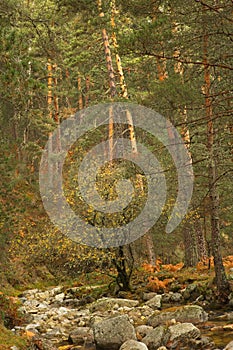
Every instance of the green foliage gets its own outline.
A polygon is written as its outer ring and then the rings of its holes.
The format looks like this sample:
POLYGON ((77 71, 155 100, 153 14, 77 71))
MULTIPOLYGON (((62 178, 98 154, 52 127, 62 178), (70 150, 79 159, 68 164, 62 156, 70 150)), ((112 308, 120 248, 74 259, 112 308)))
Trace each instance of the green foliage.
MULTIPOLYGON (((109 266, 117 251, 108 252, 78 245, 66 238, 53 227, 43 209, 38 187, 38 172, 41 153, 49 134, 57 125, 49 116, 47 103, 48 85, 47 63, 50 58, 53 68, 53 96, 57 96, 59 103, 59 120, 63 120, 78 110, 78 100, 81 95, 84 106, 109 101, 109 81, 102 39, 102 29, 106 28, 108 32, 116 78, 118 95, 115 100, 122 100, 115 60, 112 35, 110 1, 102 0, 104 16, 100 19, 96 2, 89 0, 4 1, 0 5, 0 128, 1 144, 0 167, 0 238, 1 259, 6 260, 9 255, 15 267, 18 263, 31 267, 45 264, 52 273, 68 273, 72 275, 104 265, 109 266), (78 87, 77 78, 81 78, 81 92, 78 87), (90 80, 90 87, 85 83, 88 76, 90 80)), ((183 255, 182 235, 189 224, 195 236, 196 220, 200 222, 207 239, 210 240, 210 215, 208 197, 208 150, 206 146, 206 125, 203 62, 203 37, 208 34, 208 55, 211 80, 211 101, 213 108, 215 128, 215 146, 220 202, 220 221, 224 251, 229 253, 232 246, 232 198, 229 194, 232 188, 232 136, 231 115, 232 111, 231 52, 231 22, 229 18, 232 4, 229 0, 203 6, 201 2, 184 1, 120 0, 115 2, 117 7, 115 30, 130 100, 152 108, 171 120, 180 132, 187 126, 190 134, 190 147, 195 175, 195 188, 189 214, 183 224, 172 235, 164 236, 164 228, 175 201, 177 189, 176 174, 172 160, 160 146, 158 142, 136 129, 136 141, 145 143, 161 162, 165 170, 168 190, 167 201, 160 219, 151 230, 154 239, 156 252, 169 262, 179 260, 183 255), (159 78, 159 69, 165 69, 164 80, 159 78)), ((68 202, 77 213, 85 217, 87 221, 103 225, 103 216, 98 216, 95 210, 86 206, 78 192, 76 167, 82 160, 82 156, 98 142, 107 138, 107 130, 98 129, 92 135, 86 135, 73 147, 64 167, 65 194, 68 202)), ((97 186, 102 198, 116 198, 115 183, 117 179, 127 178, 132 180, 136 191, 131 205, 140 208, 144 205, 146 193, 137 188, 137 175, 141 171, 125 162, 117 162, 110 172, 107 166, 100 170, 97 186)), ((107 217, 108 225, 133 220, 129 208, 126 216, 107 217)), ((19 280, 23 279, 24 266, 19 280)), ((141 173, 143 183, 146 190, 145 180, 141 173)))

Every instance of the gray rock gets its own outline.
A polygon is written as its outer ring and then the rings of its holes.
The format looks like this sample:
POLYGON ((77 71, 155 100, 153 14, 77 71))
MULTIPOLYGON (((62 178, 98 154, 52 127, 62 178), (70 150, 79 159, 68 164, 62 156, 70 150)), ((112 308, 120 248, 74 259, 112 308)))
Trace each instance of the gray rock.
POLYGON ((61 314, 61 316, 69 313, 70 309, 69 309, 65 307, 60 307, 57 309, 57 313, 60 317, 61 314))
POLYGON ((66 306, 68 306, 73 308, 77 308, 80 304, 80 301, 77 299, 67 298, 63 301, 63 305, 66 306))
POLYGON ((189 285, 185 288, 185 292, 186 291, 190 293, 194 292, 196 290, 197 286, 195 283, 193 283, 189 285))
POLYGON ((181 293, 175 292, 168 292, 170 293, 166 293, 162 294, 162 303, 174 303, 174 302, 176 303, 181 302, 182 298, 183 298, 181 293))
POLYGON ((139 336, 140 339, 144 338, 152 329, 153 331, 153 327, 145 325, 140 325, 135 328, 137 336, 139 336))
POLYGON ((43 301, 50 298, 50 296, 51 296, 49 291, 44 291, 46 292, 39 292, 35 294, 35 297, 39 300, 43 301))
POLYGON ((138 306, 139 302, 140 301, 127 299, 109 298, 102 298, 91 304, 89 308, 91 312, 103 312, 108 310, 112 310, 114 308, 124 307, 128 307, 132 308, 138 306))
POLYGON ((183 292, 183 297, 186 301, 187 300, 192 296, 190 295, 196 290, 197 286, 197 285, 193 283, 193 284, 188 285, 182 292, 183 292))
POLYGON ((48 308, 48 304, 45 302, 41 303, 37 306, 37 309, 41 311, 49 309, 48 308))
POLYGON ((154 310, 160 309, 161 308, 161 304, 162 296, 160 295, 155 295, 154 297, 146 302, 146 306, 147 305, 154 310))
POLYGON ((34 330, 39 329, 40 325, 39 323, 34 323, 36 324, 29 324, 24 328, 27 330, 32 330, 30 331, 34 330))
POLYGON ((173 302, 180 302, 182 299, 182 294, 177 292, 173 293, 171 295, 170 301, 173 302))
POLYGON ((72 344, 79 345, 83 345, 88 342, 89 343, 94 343, 94 338, 93 331, 91 328, 87 327, 78 327, 73 331, 69 334, 69 336, 68 341, 72 344))
POLYGON ((212 342, 210 338, 206 337, 202 337, 201 339, 190 339, 190 341, 188 343, 188 350, 191 348, 195 350, 217 350, 214 343, 212 342))
POLYGON ((136 340, 136 334, 133 326, 130 322, 129 318, 126 314, 121 316, 113 317, 97 323, 93 325, 93 330, 95 342, 98 350, 118 350, 123 343, 128 340, 136 340))
POLYGON ((208 315, 201 306, 195 305, 187 305, 185 306, 178 307, 174 310, 172 309, 170 310, 168 309, 159 313, 159 315, 156 311, 148 320, 148 325, 155 327, 161 324, 163 324, 172 319, 174 319, 178 322, 187 322, 196 324, 207 321, 208 317, 208 315))
POLYGON ((147 301, 151 299, 157 295, 158 294, 154 292, 151 292, 147 293, 143 293, 143 296, 142 297, 143 301, 147 301))
POLYGON ((63 289, 63 288, 62 286, 58 286, 54 288, 52 288, 49 290, 48 291, 51 297, 55 297, 54 296, 61 293, 63 289))
POLYGON ((190 323, 178 323, 180 324, 176 324, 169 327, 164 340, 166 345, 169 347, 174 348, 178 347, 183 342, 188 343, 189 338, 190 339, 195 339, 199 337, 200 337, 200 330, 190 323))
POLYGON ((41 302, 37 302, 39 301, 34 299, 29 299, 24 303, 24 307, 28 309, 35 309, 40 303, 41 302))
POLYGON ((65 294, 64 293, 60 293, 60 294, 55 295, 54 299, 59 302, 63 302, 64 298, 65 298, 65 294))
POLYGON ((159 326, 149 332, 142 340, 142 342, 146 344, 149 350, 157 350, 158 347, 162 345, 163 345, 163 339, 165 335, 165 327, 161 326, 159 326))
POLYGON ((129 340, 122 344, 122 345, 119 350, 148 350, 147 346, 144 343, 133 340, 129 340))
POLYGON ((231 341, 231 342, 227 344, 227 346, 223 349, 226 350, 233 350, 233 341, 231 341))

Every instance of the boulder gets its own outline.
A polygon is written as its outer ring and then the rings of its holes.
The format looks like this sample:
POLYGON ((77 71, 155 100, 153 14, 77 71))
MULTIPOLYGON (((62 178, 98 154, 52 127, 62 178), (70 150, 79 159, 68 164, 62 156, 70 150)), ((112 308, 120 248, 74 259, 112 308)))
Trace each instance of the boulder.
POLYGON ((187 306, 183 306, 175 308, 171 308, 163 311, 158 314, 158 312, 155 312, 148 320, 148 325, 155 327, 159 325, 167 323, 169 320, 174 319, 178 322, 186 322, 196 324, 207 321, 208 317, 208 315, 201 306, 195 305, 185 305, 187 306))
POLYGON ((114 309, 112 308, 127 307, 132 308, 138 306, 139 302, 140 301, 128 299, 108 298, 102 298, 92 303, 89 307, 90 311, 93 312, 102 312, 110 310, 114 309))
POLYGON ((143 343, 146 344, 149 350, 155 350, 162 345, 163 345, 163 339, 165 335, 165 327, 161 326, 159 326, 149 332, 142 340, 143 343))
POLYGON ((225 350, 233 350, 233 341, 232 341, 229 343, 228 344, 224 349, 225 350))
POLYGON ((162 296, 160 295, 156 295, 151 299, 150 299, 146 302, 146 306, 147 305, 154 310, 161 309, 161 304, 162 296))
POLYGON ((195 327, 192 323, 179 323, 168 327, 168 331, 166 333, 164 340, 167 347, 172 349, 180 347, 183 343, 188 344, 189 339, 197 339, 201 334, 199 329, 195 327))
POLYGON ((96 344, 97 350, 118 350, 122 344, 128 340, 136 340, 136 334, 133 326, 130 322, 129 317, 126 315, 119 316, 107 319, 94 324, 93 327, 94 339, 96 344))
POLYGON ((147 346, 144 343, 133 340, 129 340, 122 344, 122 345, 119 350, 148 350, 147 346))

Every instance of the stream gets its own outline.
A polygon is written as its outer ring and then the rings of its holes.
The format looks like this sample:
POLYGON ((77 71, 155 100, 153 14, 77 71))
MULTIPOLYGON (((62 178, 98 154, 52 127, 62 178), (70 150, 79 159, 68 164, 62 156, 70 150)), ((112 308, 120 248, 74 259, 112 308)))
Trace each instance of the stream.
MULTIPOLYGON (((90 328, 93 322, 106 319, 110 316, 128 315, 135 325, 146 324, 146 320, 150 318, 157 306, 161 310, 160 305, 156 305, 161 302, 162 298, 168 300, 168 298, 181 297, 179 293, 166 293, 160 296, 155 293, 156 297, 142 303, 137 300, 106 298, 101 298, 96 301, 90 300, 90 294, 97 286, 93 286, 89 288, 89 292, 84 299, 80 299, 80 287, 66 288, 59 286, 45 291, 37 290, 24 291, 20 297, 22 304, 20 308, 22 312, 26 314, 28 318, 28 322, 24 326, 22 330, 31 331, 46 341, 53 344, 57 350, 62 346, 69 346, 65 349, 85 349, 87 339, 87 349, 94 349, 93 334, 90 328)), ((212 312, 214 311, 208 310, 209 317, 208 321, 199 319, 196 323, 201 332, 202 337, 208 337, 215 343, 216 349, 224 349, 229 342, 233 341, 233 313, 231 309, 212 312)), ((181 306, 172 306, 173 312, 181 306)), ((201 308, 198 306, 184 306, 186 307, 201 308)), ((46 350, 51 349, 46 344, 46 350)))
MULTIPOLYGON (((221 349, 223 349, 229 342, 233 341, 233 320, 220 319, 226 315, 227 314, 218 314, 218 317, 217 315, 210 317, 208 321, 201 327, 199 327, 203 336, 209 337, 215 344, 215 345, 221 349), (227 327, 228 325, 229 329, 227 327)), ((231 312, 230 309, 229 312, 231 312)))

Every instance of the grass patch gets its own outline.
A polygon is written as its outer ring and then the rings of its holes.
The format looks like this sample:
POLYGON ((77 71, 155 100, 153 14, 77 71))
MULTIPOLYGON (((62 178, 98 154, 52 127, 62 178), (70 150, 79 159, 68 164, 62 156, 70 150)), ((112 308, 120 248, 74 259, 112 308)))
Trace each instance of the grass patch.
POLYGON ((16 346, 17 347, 21 350, 25 350, 28 348, 27 345, 27 340, 22 337, 18 336, 13 334, 13 332, 7 329, 2 325, 0 323, 0 350, 9 350, 12 346, 16 346))

